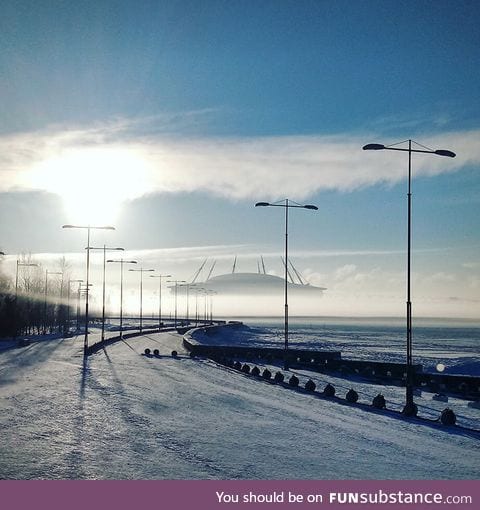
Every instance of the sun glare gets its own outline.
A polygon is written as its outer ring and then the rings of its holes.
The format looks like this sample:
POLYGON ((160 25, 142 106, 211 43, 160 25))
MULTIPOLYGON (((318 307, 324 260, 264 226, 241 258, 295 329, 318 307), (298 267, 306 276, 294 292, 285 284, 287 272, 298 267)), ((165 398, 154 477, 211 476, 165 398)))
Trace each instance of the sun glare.
POLYGON ((78 222, 86 224, 99 224, 112 223, 116 218, 124 201, 138 197, 148 192, 148 166, 141 156, 133 150, 120 148, 96 149, 85 148, 64 151, 60 156, 43 161, 32 171, 32 183, 35 187, 60 195, 63 201, 66 215, 64 220, 68 222, 78 222))

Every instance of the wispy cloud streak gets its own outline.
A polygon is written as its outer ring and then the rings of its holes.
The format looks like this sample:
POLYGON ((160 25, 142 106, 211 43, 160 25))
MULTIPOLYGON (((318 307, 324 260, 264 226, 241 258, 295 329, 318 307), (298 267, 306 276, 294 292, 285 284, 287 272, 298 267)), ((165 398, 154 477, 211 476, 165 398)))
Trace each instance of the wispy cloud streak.
MULTIPOLYGON (((337 190, 346 192, 377 184, 393 184, 406 178, 406 170, 401 157, 387 152, 364 152, 361 148, 365 143, 379 141, 387 143, 391 140, 378 139, 378 135, 294 136, 223 138, 186 137, 158 131, 154 134, 140 121, 119 120, 107 124, 95 126, 90 129, 51 129, 40 132, 11 134, 0 138, 0 191, 18 189, 44 189, 55 192, 50 179, 42 179, 42 172, 48 171, 49 160, 60 161, 67 155, 66 162, 72 161, 72 156, 86 150, 102 151, 102 161, 105 162, 105 154, 121 154, 134 173, 142 168, 142 186, 138 186, 125 199, 148 193, 202 191, 236 200, 260 196, 273 199, 287 194, 302 199, 322 190, 337 190)), ((458 153, 455 159, 414 155, 414 176, 433 176, 480 163, 480 130, 423 135, 420 142, 435 148, 447 148, 458 153)), ((64 174, 74 180, 76 169, 65 163, 64 174)), ((99 167, 97 172, 108 171, 99 167)))

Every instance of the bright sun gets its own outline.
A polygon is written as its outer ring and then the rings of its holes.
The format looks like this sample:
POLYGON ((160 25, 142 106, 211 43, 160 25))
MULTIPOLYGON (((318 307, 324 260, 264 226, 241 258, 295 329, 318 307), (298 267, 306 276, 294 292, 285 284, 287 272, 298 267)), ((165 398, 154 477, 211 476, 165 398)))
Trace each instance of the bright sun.
POLYGON ((116 219, 122 203, 126 200, 133 199, 147 193, 149 189, 148 180, 148 166, 144 159, 132 149, 112 148, 83 148, 63 151, 60 156, 44 161, 34 168, 31 175, 32 183, 35 187, 60 195, 63 199, 65 211, 67 216, 64 220, 68 222, 96 225, 112 223, 116 219))

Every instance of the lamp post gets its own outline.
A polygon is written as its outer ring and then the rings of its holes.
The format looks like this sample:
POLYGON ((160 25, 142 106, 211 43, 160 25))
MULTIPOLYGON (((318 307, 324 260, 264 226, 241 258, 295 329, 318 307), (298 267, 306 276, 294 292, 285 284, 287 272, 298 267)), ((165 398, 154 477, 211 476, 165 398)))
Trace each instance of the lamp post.
MULTIPOLYGON (((70 330, 70 305, 71 285, 73 283, 80 283, 84 281, 80 279, 70 279, 68 280, 67 297, 67 331, 69 334, 70 330)), ((78 316, 79 312, 78 307, 78 301, 77 304, 77 330, 78 328, 78 316)), ((80 291, 80 287, 79 285, 79 289, 80 291)))
POLYGON ((181 283, 187 283, 183 280, 169 280, 166 282, 170 283, 174 283, 174 310, 174 327, 177 328, 177 294, 178 284, 181 283))
POLYGON ((411 294, 411 223, 411 205, 412 201, 411 184, 411 157, 413 152, 418 153, 422 153, 433 154, 452 158, 456 156, 454 152, 447 150, 440 149, 434 150, 424 146, 410 139, 409 140, 388 146, 380 144, 368 144, 363 146, 363 150, 390 150, 395 151, 408 152, 408 177, 407 210, 407 290, 406 313, 406 326, 407 330, 406 347, 406 403, 402 413, 408 416, 413 416, 417 414, 417 407, 414 402, 413 397, 413 367, 412 344, 412 317, 411 294), (402 144, 408 142, 408 148, 397 147, 397 145, 402 144), (416 149, 412 148, 412 142, 422 149, 416 149))
POLYGON ((147 269, 141 268, 139 269, 129 269, 129 271, 134 272, 140 272, 140 329, 139 327, 141 333, 142 330, 143 308, 143 273, 146 272, 153 272, 156 270, 152 269, 147 269))
POLYGON ((86 286, 86 284, 79 283, 77 301, 77 326, 76 328, 78 332, 80 329, 80 304, 81 296, 86 296, 93 284, 89 284, 89 287, 86 286))
POLYGON ((260 202, 256 203, 254 207, 265 207, 269 206, 274 207, 283 207, 285 210, 285 274, 284 297, 284 339, 285 337, 284 346, 284 369, 288 371, 288 333, 289 335, 288 326, 289 328, 288 319, 289 319, 288 312, 288 212, 290 208, 299 208, 311 210, 318 210, 318 207, 310 204, 302 205, 292 201, 291 202, 288 198, 277 203, 260 202))
POLYGON ((186 317, 187 325, 189 322, 189 304, 190 288, 195 287, 196 287, 196 284, 194 283, 186 283, 179 286, 181 287, 185 287, 186 289, 186 317))
POLYGON ((209 297, 210 297, 209 302, 209 321, 212 325, 213 323, 213 295, 216 294, 217 294, 217 292, 212 290, 207 290, 206 292, 209 297))
POLYGON ((159 313, 158 311, 159 319, 159 330, 160 330, 162 323, 161 316, 162 318, 162 278, 169 278, 173 275, 167 275, 161 274, 159 275, 150 275, 151 278, 158 278, 159 280, 159 313))
POLYGON ((44 327, 43 332, 44 336, 46 334, 47 322, 47 303, 48 283, 48 276, 51 275, 62 275, 62 279, 63 277, 63 273, 61 272, 56 272, 48 271, 48 268, 46 271, 45 281, 44 300, 44 327))
POLYGON ((120 290, 120 338, 123 338, 123 265, 126 264, 137 264, 137 261, 131 260, 124 260, 122 257, 121 259, 115 260, 107 260, 107 263, 120 263, 121 267, 120 290))
POLYGON ((198 308, 198 296, 199 292, 201 292, 205 290, 202 288, 196 288, 195 290, 194 288, 195 296, 195 325, 197 328, 198 324, 199 317, 198 308))
MULTIPOLYGON (((90 251, 91 250, 87 249, 86 262, 86 284, 87 288, 85 304, 85 325, 84 348, 84 356, 88 355, 88 333, 89 311, 89 273, 90 255, 90 251)), ((87 230, 87 247, 91 246, 90 245, 90 233, 92 229, 97 230, 115 230, 115 227, 111 226, 93 226, 89 225, 85 226, 73 225, 68 224, 62 226, 62 228, 69 229, 75 228, 87 230)))
POLYGON ((103 250, 103 276, 102 299, 102 324, 101 341, 104 341, 105 335, 105 316, 106 284, 106 251, 124 251, 124 248, 116 247, 115 248, 104 245, 103 247, 91 247, 87 246, 86 250, 103 250))

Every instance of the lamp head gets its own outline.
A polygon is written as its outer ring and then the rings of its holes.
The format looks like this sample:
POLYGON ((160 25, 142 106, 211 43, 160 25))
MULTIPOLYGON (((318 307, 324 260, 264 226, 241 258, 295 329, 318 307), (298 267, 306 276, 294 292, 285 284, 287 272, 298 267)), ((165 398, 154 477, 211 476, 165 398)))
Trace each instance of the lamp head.
POLYGON ((363 145, 363 150, 381 150, 385 149, 385 146, 382 144, 368 144, 364 146, 363 145))
POLYGON ((449 157, 453 158, 457 155, 453 152, 452 151, 439 149, 440 150, 436 150, 433 152, 437 155, 449 157))
POLYGON ((314 205, 310 204, 309 204, 302 206, 306 209, 314 210, 318 210, 318 207, 314 205))
POLYGON ((263 206, 267 206, 271 205, 267 202, 257 202, 255 205, 255 207, 263 206))

